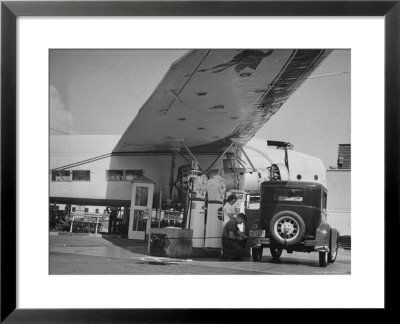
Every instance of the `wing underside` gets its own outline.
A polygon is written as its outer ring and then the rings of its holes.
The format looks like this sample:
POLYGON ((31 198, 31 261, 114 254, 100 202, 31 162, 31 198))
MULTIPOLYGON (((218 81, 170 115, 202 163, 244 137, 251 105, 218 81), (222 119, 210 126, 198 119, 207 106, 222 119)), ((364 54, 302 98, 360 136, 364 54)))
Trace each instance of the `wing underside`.
POLYGON ((213 50, 201 49, 191 51, 172 65, 168 72, 150 97, 142 107, 114 149, 113 153, 164 153, 180 146, 182 141, 196 153, 218 153, 223 151, 233 138, 243 144, 250 140, 255 134, 279 109, 289 97, 324 59, 331 50, 309 49, 294 50, 290 49, 227 49, 213 50))

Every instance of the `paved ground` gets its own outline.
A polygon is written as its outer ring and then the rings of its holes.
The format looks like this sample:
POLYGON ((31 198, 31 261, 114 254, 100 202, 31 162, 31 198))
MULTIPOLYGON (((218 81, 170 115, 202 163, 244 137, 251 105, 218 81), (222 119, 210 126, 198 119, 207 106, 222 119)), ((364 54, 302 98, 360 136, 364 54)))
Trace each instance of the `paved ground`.
POLYGON ((192 259, 173 259, 154 257, 147 255, 147 247, 144 243, 125 239, 111 239, 81 236, 56 236, 50 235, 50 243, 49 274, 56 274, 140 274, 161 275, 172 274, 209 274, 213 275, 226 274, 244 275, 249 274, 255 275, 278 274, 304 274, 309 275, 326 274, 345 275, 351 273, 351 251, 340 248, 336 262, 324 268, 318 267, 318 253, 297 253, 289 254, 284 251, 279 262, 273 262, 268 249, 264 250, 262 262, 253 262, 249 260, 241 261, 221 261, 212 253, 196 252, 192 259))

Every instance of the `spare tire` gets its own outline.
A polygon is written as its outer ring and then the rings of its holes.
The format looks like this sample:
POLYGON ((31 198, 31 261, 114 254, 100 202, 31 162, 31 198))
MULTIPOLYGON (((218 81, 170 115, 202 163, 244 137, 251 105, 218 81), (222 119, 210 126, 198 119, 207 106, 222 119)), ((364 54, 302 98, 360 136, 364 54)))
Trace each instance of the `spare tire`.
POLYGON ((281 211, 273 216, 270 222, 269 227, 270 234, 275 241, 280 244, 285 246, 289 246, 294 245, 300 242, 303 237, 305 233, 306 226, 303 220, 297 213, 290 211, 281 211))

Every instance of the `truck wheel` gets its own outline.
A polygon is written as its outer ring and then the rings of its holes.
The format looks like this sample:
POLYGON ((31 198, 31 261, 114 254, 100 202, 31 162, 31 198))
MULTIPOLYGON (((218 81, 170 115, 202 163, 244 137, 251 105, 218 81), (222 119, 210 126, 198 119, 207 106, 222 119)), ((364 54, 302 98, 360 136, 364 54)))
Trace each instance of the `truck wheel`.
POLYGON ((328 262, 330 263, 334 263, 336 259, 338 251, 338 245, 336 245, 336 247, 333 251, 331 248, 328 254, 328 262))
POLYGON ((281 248, 275 248, 271 247, 270 250, 271 256, 272 254, 273 259, 279 259, 282 253, 283 249, 281 248))
POLYGON ((328 253, 326 252, 319 252, 319 266, 322 267, 326 267, 328 263, 328 253))
POLYGON ((252 249, 252 258, 254 262, 261 262, 263 251, 263 247, 255 247, 253 248, 252 249))
POLYGON ((293 245, 299 243, 303 237, 305 233, 306 226, 303 220, 297 213, 290 211, 282 211, 273 216, 270 222, 269 226, 269 230, 273 239, 279 244, 288 246, 293 245))

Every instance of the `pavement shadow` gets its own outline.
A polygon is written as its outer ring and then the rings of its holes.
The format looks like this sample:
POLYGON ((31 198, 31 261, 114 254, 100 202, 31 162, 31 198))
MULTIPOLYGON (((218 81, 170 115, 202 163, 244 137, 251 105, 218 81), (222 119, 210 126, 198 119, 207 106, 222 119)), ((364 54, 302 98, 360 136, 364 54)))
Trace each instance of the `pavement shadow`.
POLYGON ((268 263, 286 265, 305 265, 313 267, 317 267, 319 268, 318 256, 314 259, 294 259, 282 257, 278 259, 273 259, 272 257, 264 256, 263 257, 261 261, 261 262, 268 263))
MULTIPOLYGON (((145 255, 150 256, 152 255, 148 251, 148 242, 140 240, 135 240, 123 238, 119 238, 114 235, 107 236, 106 234, 101 237, 108 242, 114 245, 124 249, 131 252, 145 255)), ((212 261, 219 260, 220 249, 208 248, 192 248, 192 255, 189 257, 194 260, 195 259, 199 261, 212 261)), ((187 259, 186 257, 181 259, 187 259)))
POLYGON ((147 251, 148 244, 146 241, 129 239, 112 236, 103 235, 102 238, 112 244, 119 247, 131 252, 140 254, 149 255, 147 251))

